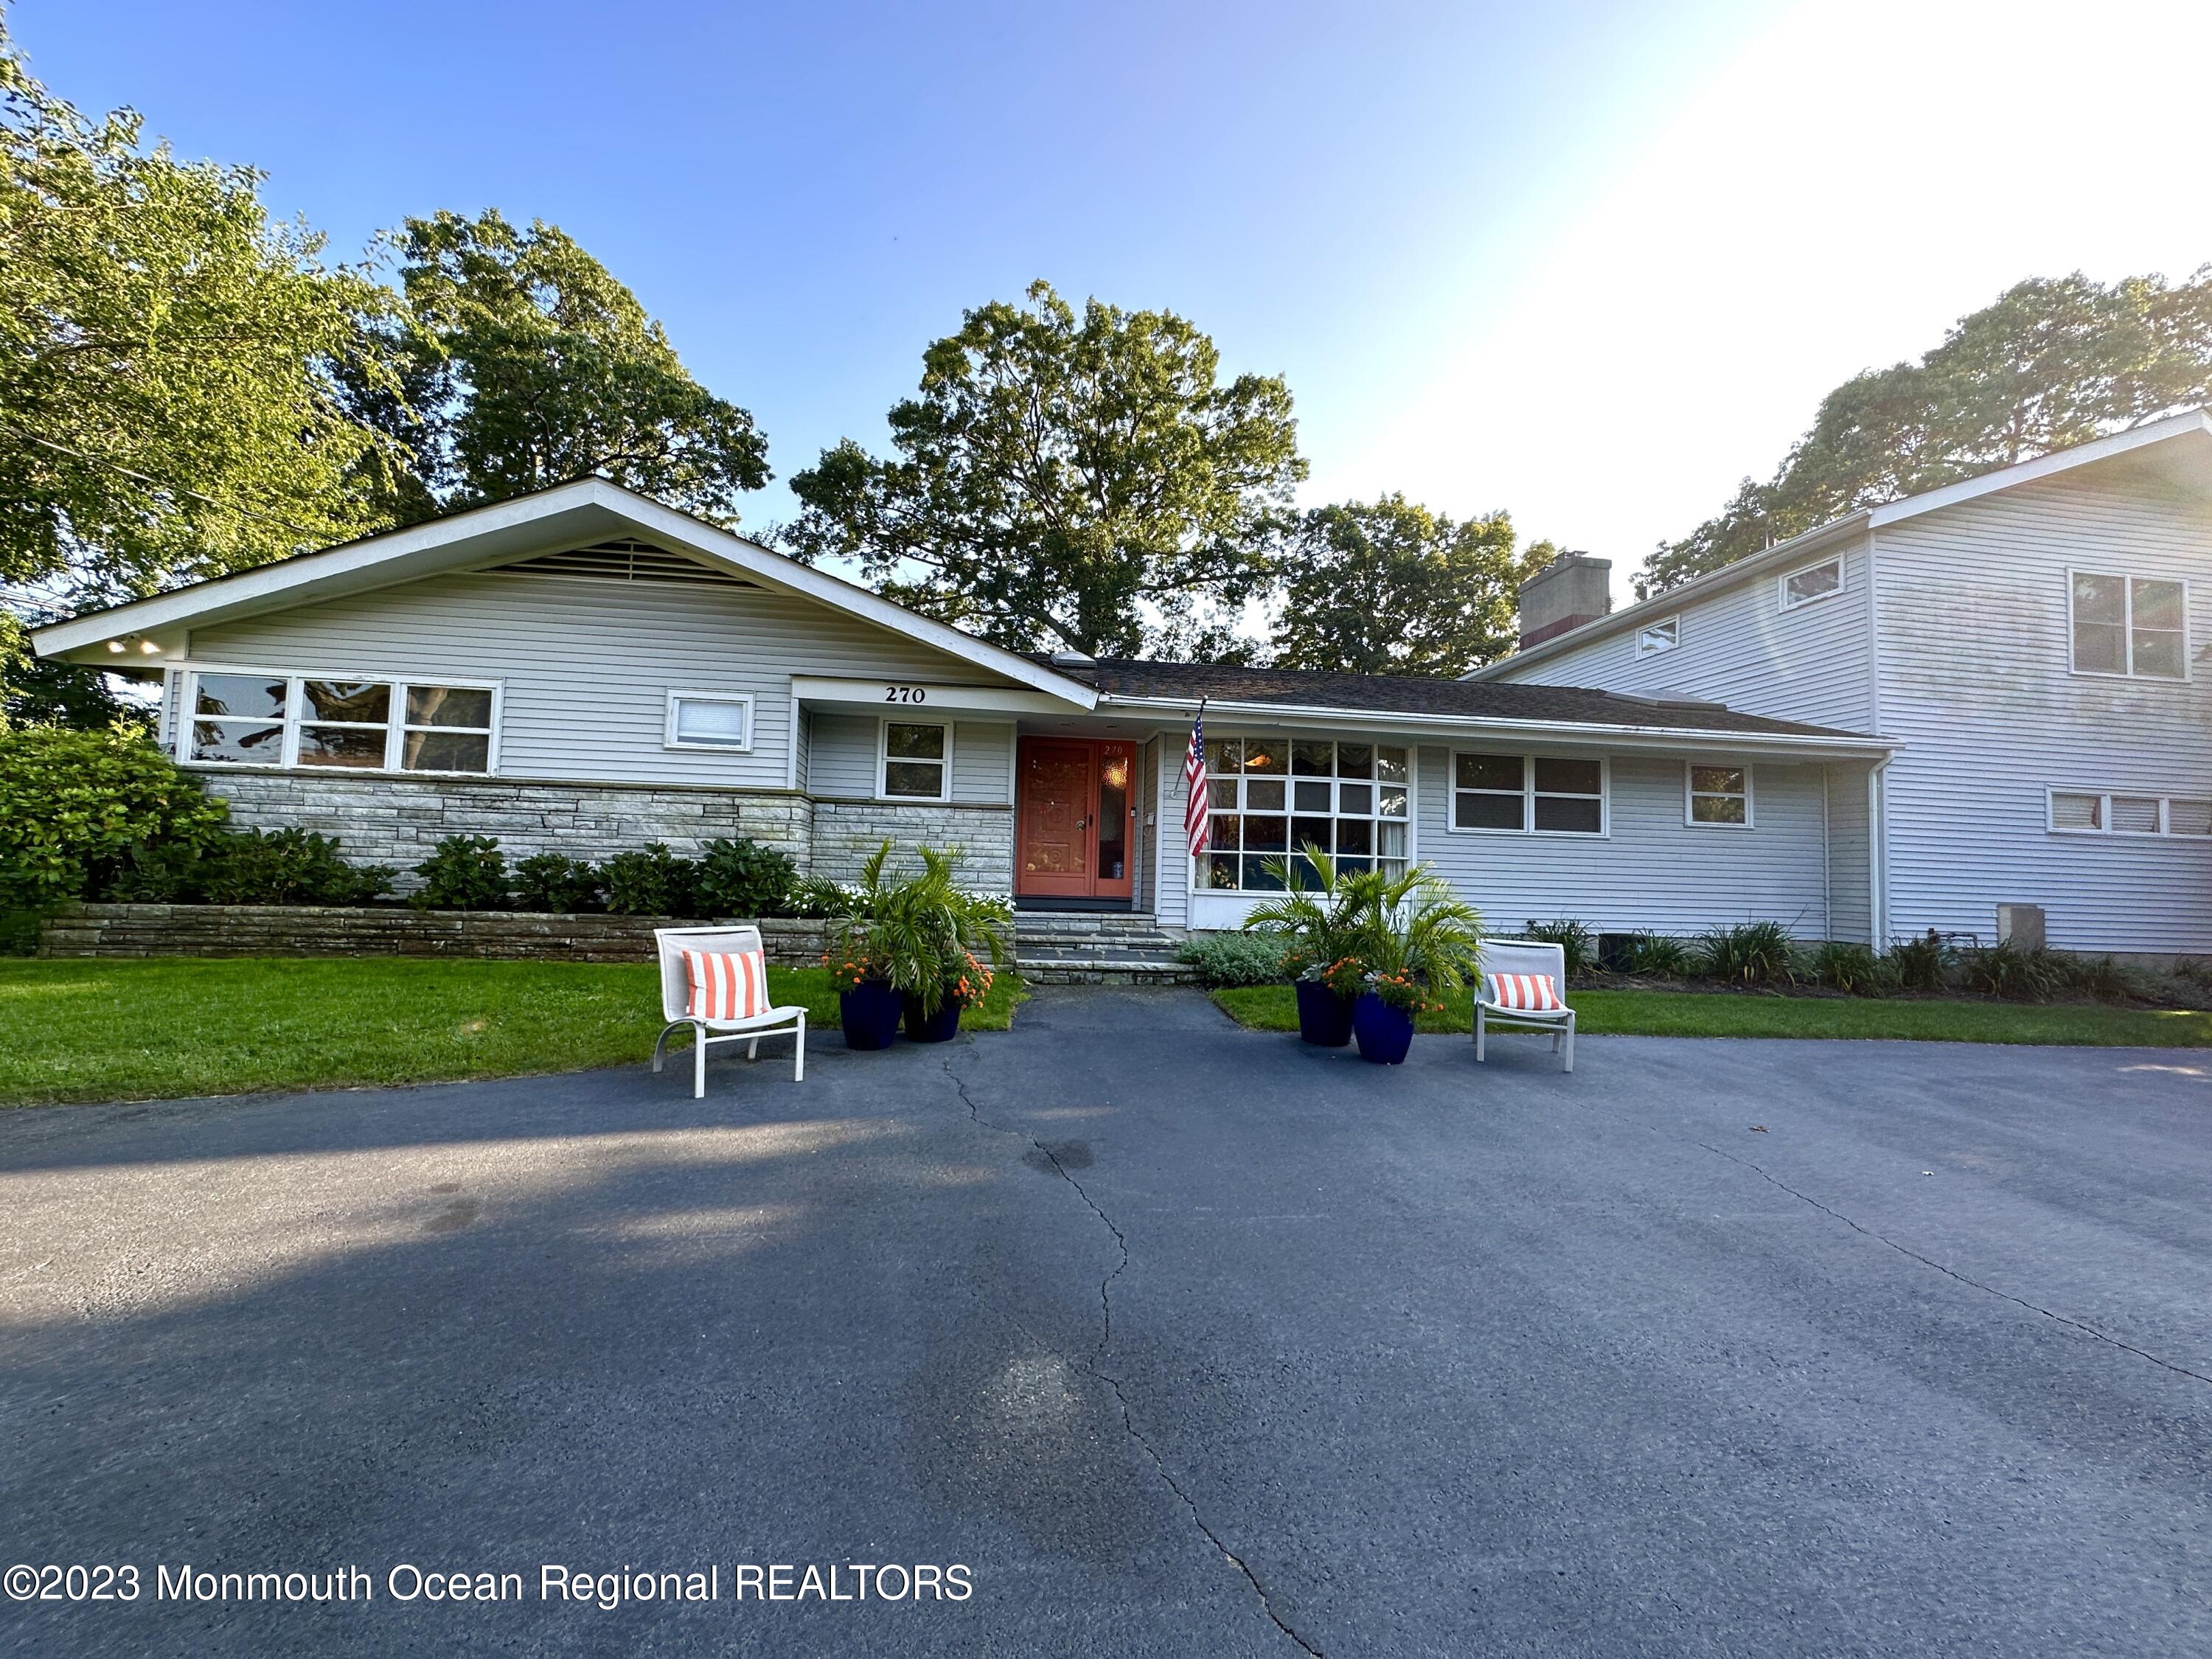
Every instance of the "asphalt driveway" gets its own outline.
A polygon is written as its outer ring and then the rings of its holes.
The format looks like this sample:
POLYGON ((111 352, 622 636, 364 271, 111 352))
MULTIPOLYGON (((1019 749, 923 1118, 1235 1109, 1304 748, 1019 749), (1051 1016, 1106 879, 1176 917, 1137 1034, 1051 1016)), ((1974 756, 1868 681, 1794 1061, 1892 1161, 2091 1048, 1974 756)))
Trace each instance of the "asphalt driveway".
POLYGON ((2205 1654, 2212 1626, 2212 1062, 2166 1052, 1588 1038, 1569 1079, 1528 1039, 1478 1069, 1466 1043, 1424 1038, 1402 1071, 1234 1030, 1194 994, 1044 993, 1006 1036, 861 1056, 822 1042, 799 1086, 780 1065, 717 1064, 707 1101, 641 1071, 306 1097, 0 1113, 0 1564, 135 1565, 137 1601, 0 1602, 0 1651, 1193 1654, 2205 1654), (176 1600, 185 1563, 220 1596, 222 1572, 317 1575, 368 1600, 176 1600), (405 1600, 407 1571, 474 1575, 504 1601, 405 1600), (616 1604, 544 1599, 545 1566, 622 1577, 616 1604), (638 1575, 710 1574, 711 1602, 638 1599, 638 1575), (800 1599, 736 1598, 748 1566, 800 1599))

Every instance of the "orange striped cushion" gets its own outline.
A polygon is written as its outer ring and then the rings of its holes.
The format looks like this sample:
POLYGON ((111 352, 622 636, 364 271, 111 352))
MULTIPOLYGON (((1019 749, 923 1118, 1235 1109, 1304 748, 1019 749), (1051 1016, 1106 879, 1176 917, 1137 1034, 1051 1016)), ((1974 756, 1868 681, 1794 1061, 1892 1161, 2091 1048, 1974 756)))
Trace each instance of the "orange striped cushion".
POLYGON ((743 1020, 764 1013, 769 1009, 763 951, 757 950, 724 953, 685 950, 683 953, 690 992, 686 1012, 692 1018, 713 1020, 743 1020))
POLYGON ((1565 1006, 1558 994, 1556 980, 1549 975, 1492 973, 1486 975, 1490 988, 1489 1000, 1498 1007, 1516 1011, 1536 1012, 1559 1011, 1565 1006))

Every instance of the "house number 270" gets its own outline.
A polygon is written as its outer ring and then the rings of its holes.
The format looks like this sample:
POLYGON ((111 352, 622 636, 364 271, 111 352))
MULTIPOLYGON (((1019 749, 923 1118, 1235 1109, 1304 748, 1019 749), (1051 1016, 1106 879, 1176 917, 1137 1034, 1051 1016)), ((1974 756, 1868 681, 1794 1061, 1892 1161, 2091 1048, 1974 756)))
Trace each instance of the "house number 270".
POLYGON ((927 702, 927 689, 921 686, 906 685, 890 685, 886 687, 884 702, 895 703, 921 704, 927 702))

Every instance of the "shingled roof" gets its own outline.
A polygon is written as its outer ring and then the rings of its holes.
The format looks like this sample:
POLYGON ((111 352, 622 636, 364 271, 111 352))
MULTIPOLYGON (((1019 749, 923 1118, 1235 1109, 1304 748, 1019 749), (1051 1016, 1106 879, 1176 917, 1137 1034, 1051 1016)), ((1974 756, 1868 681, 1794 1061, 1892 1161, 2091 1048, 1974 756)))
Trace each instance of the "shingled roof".
POLYGON ((1370 675, 1104 658, 1093 663, 1071 662, 1062 656, 1050 662, 1056 672, 1091 684, 1107 697, 1138 697, 1324 708, 1363 714, 1401 714, 1644 728, 1657 731, 1733 732, 1751 735, 1850 738, 1863 734, 1740 713, 1717 702, 1623 695, 1590 689, 1509 682, 1475 682, 1439 678, 1370 675))

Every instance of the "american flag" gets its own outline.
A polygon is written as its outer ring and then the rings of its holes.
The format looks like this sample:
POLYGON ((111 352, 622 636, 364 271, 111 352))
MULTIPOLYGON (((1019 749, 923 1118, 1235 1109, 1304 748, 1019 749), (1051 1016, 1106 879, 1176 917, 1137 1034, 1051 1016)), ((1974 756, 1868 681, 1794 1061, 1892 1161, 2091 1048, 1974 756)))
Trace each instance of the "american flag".
POLYGON ((1203 731, 1203 698, 1194 719, 1184 768, 1188 789, 1184 818, 1189 855, 1195 859, 1205 854, 1210 842, 1210 804, 1203 731))

